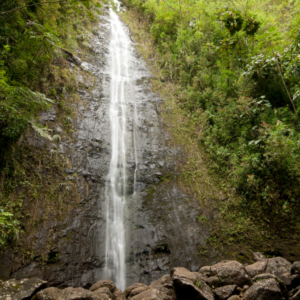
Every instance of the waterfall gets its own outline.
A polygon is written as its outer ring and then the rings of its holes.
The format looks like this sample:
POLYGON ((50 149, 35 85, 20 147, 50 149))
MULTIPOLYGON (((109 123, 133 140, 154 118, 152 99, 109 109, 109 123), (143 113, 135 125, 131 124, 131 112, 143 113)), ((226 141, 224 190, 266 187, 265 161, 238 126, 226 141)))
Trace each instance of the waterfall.
MULTIPOLYGON (((111 36, 108 61, 110 77, 110 107, 109 111, 111 131, 111 157, 108 177, 106 187, 106 236, 105 269, 105 277, 112 279, 121 290, 124 290, 126 286, 126 266, 125 262, 126 252, 125 211, 126 209, 126 194, 128 194, 128 175, 126 171, 126 147, 128 134, 126 130, 127 122, 127 105, 134 100, 134 84, 129 71, 130 67, 131 51, 131 42, 128 34, 125 30, 117 14, 110 8, 111 32, 111 36)), ((135 132, 136 126, 133 126, 134 144, 134 148, 136 143, 135 132)), ((134 119, 136 119, 136 108, 135 113, 134 119)))

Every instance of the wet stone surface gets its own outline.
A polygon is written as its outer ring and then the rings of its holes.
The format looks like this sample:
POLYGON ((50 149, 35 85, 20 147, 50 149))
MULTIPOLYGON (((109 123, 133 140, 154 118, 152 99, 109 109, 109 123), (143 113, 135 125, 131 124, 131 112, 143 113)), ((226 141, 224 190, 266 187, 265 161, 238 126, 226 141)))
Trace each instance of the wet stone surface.
MULTIPOLYGON (((127 169, 128 177, 126 219, 126 262, 127 286, 136 282, 150 283, 167 273, 175 266, 182 266, 196 272, 204 262, 197 254, 199 247, 209 235, 209 227, 201 227, 195 216, 201 215, 198 201, 190 198, 181 191, 176 183, 176 162, 181 160, 183 155, 180 149, 168 148, 165 143, 168 135, 163 129, 163 122, 160 115, 163 100, 151 91, 150 73, 132 44, 133 57, 132 66, 132 78, 136 83, 135 98, 127 103, 127 169), (132 194, 134 181, 135 159, 133 134, 134 126, 136 129, 137 168, 136 177, 136 193, 132 194), (175 174, 174 180, 165 181, 161 179, 169 174, 175 174), (134 125, 135 102, 138 122, 134 125)), ((80 86, 78 92, 81 98, 77 108, 78 113, 72 124, 76 130, 73 136, 74 142, 62 141, 59 149, 72 162, 72 167, 65 170, 70 180, 77 184, 80 195, 80 207, 71 209, 69 216, 60 221, 56 220, 49 220, 35 231, 36 241, 33 247, 38 251, 47 247, 51 243, 51 251, 59 254, 59 262, 43 265, 35 261, 26 266, 15 267, 11 253, 6 253, 5 261, 10 272, 9 276, 18 279, 25 277, 38 276, 48 281, 48 286, 80 286, 87 287, 103 278, 103 271, 105 260, 105 185, 109 168, 111 148, 109 109, 109 74, 107 70, 106 60, 110 35, 110 22, 108 14, 100 16, 99 32, 98 36, 93 35, 90 44, 95 54, 80 66, 88 74, 93 74, 94 82, 87 80, 80 73, 78 68, 71 64, 73 74, 77 74, 77 79, 80 86)), ((56 114, 53 112, 43 118, 53 118, 56 114)))

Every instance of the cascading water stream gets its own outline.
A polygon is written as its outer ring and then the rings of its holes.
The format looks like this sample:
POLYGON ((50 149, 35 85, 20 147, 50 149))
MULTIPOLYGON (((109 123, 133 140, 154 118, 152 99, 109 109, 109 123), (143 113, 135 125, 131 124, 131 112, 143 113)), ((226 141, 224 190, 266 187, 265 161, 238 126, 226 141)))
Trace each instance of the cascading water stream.
MULTIPOLYGON (((126 146, 127 106, 134 99, 133 95, 134 88, 132 79, 130 75, 130 60, 131 56, 130 49, 131 42, 128 34, 124 29, 123 25, 118 16, 112 9, 110 9, 111 31, 111 38, 109 48, 110 97, 110 108, 109 112, 111 129, 111 158, 106 190, 106 200, 107 204, 106 219, 106 230, 105 277, 114 280, 119 288, 124 290, 126 286, 126 274, 125 253, 126 249, 125 222, 126 198, 128 182, 128 177, 126 170, 126 146)), ((134 140, 134 147, 136 147, 135 129, 135 125, 133 130, 134 140)))

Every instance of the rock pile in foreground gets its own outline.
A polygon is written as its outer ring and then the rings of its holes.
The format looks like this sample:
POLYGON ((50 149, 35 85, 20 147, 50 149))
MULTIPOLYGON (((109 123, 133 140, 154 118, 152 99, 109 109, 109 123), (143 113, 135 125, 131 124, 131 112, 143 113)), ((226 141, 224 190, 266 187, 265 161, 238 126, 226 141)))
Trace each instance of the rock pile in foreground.
POLYGON ((148 286, 142 283, 136 283, 126 288, 124 292, 117 288, 112 280, 102 280, 92 285, 89 289, 68 287, 62 290, 54 287, 50 287, 46 288, 46 282, 38 278, 23 279, 19 281, 12 279, 5 282, 0 282, 0 299, 11 300, 124 300, 228 300, 300 300, 300 262, 291 263, 282 257, 268 258, 259 253, 254 253, 254 258, 256 262, 250 265, 243 265, 236 261, 222 261, 214 265, 201 267, 199 272, 193 272, 181 267, 171 269, 171 273, 162 277, 148 286))

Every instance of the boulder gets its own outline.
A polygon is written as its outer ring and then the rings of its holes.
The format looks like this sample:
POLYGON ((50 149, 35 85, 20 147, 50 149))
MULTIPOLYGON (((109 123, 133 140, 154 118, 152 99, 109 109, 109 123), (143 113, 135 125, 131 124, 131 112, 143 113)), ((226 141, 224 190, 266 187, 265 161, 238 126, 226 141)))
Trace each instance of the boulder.
POLYGON ((267 267, 265 271, 267 273, 273 274, 277 276, 278 276, 285 273, 289 273, 291 272, 292 264, 287 260, 281 257, 276 257, 274 258, 268 259, 268 262, 267 267))
POLYGON ((268 279, 275 279, 279 285, 281 290, 284 295, 286 295, 288 294, 286 286, 281 279, 276 276, 272 274, 266 273, 262 274, 260 274, 256 276, 253 278, 253 282, 257 282, 261 280, 268 279))
POLYGON ((115 297, 122 295, 123 294, 121 290, 117 288, 116 288, 113 294, 115 295, 113 296, 117 296, 115 297))
POLYGON ((191 272, 184 268, 173 268, 171 271, 171 277, 173 281, 174 290, 178 300, 194 299, 195 300, 214 300, 213 294, 211 290, 204 280, 200 280, 195 273, 191 272))
POLYGON ((159 290, 160 292, 169 296, 173 296, 174 292, 174 290, 170 288, 169 288, 159 285, 160 286, 155 286, 155 289, 159 290))
POLYGON ((199 270, 199 274, 200 273, 206 276, 213 276, 212 271, 211 272, 212 267, 210 266, 203 266, 205 267, 201 267, 199 270))
POLYGON ((101 298, 103 298, 103 295, 106 295, 109 299, 113 299, 114 300, 115 298, 115 297, 112 293, 108 287, 103 287, 101 288, 100 288, 92 292, 95 295, 101 298))
POLYGON ((266 269, 268 261, 267 259, 262 259, 253 264, 246 266, 245 268, 250 277, 252 278, 259 274, 264 273, 266 269))
POLYGON ((54 287, 50 287, 42 290, 36 294, 35 299, 36 300, 55 300, 61 297, 62 295, 62 290, 59 289, 54 287))
POLYGON ((47 282, 42 280, 38 278, 27 278, 19 280, 13 279, 3 282, 0 283, 0 299, 20 300, 26 298, 30 299, 39 291, 43 288, 44 288, 47 282))
POLYGON ((241 299, 238 295, 234 295, 229 298, 227 299, 230 300, 241 300, 241 299))
POLYGON ((164 275, 164 276, 152 283, 150 285, 151 288, 155 288, 157 289, 164 294, 165 294, 169 296, 173 296, 173 281, 170 275, 164 275))
POLYGON ((171 277, 169 276, 171 275, 165 275, 163 276, 154 282, 150 284, 150 287, 163 286, 167 288, 172 288, 173 286, 173 282, 171 277))
POLYGON ((132 290, 131 289, 130 296, 131 297, 133 297, 151 288, 147 286, 141 286, 143 287, 138 287, 132 290))
POLYGON ((153 288, 154 289, 149 289, 129 299, 132 300, 164 300, 161 294, 158 290, 153 288))
POLYGON ((205 282, 212 288, 216 288, 219 287, 220 283, 220 282, 219 278, 215 276, 213 276, 209 277, 205 282))
POLYGON ((136 283, 128 287, 124 290, 123 295, 127 298, 128 298, 132 290, 136 289, 137 288, 142 287, 147 288, 148 286, 142 283, 136 283))
POLYGON ((255 252, 254 254, 253 252, 253 258, 255 261, 259 261, 267 258, 266 257, 266 256, 259 252, 255 252))
POLYGON ((278 276, 278 277, 286 286, 288 289, 292 284, 292 275, 289 274, 291 273, 285 273, 278 276))
POLYGON ((80 287, 76 288, 75 288, 70 287, 63 290, 62 291, 62 295, 57 299, 60 300, 109 300, 109 298, 108 296, 104 294, 100 297, 92 292, 88 290, 84 289, 80 287))
POLYGON ((237 289, 237 285, 229 285, 221 287, 215 289, 215 291, 214 291, 217 298, 218 299, 222 300, 226 300, 235 293, 237 289))
POLYGON ((300 274, 300 261, 295 261, 292 266, 291 270, 291 274, 293 275, 296 274, 300 274))
POLYGON ((217 276, 221 281, 223 286, 224 285, 233 285, 235 284, 241 287, 245 285, 251 285, 252 283, 251 279, 248 274, 246 270, 242 264, 236 261, 228 261, 224 262, 221 262, 216 264, 211 267, 211 274, 217 276))
POLYGON ((243 297, 243 300, 279 300, 286 299, 286 295, 282 292, 279 284, 276 279, 272 278, 267 278, 269 279, 264 279, 256 282, 246 291, 243 297))
POLYGON ((164 293, 161 293, 161 296, 163 300, 171 300, 175 299, 174 296, 175 298, 175 293, 173 297, 173 295, 171 296, 164 293))
POLYGON ((89 289, 91 291, 95 291, 103 287, 105 287, 109 288, 110 292, 113 293, 114 293, 114 292, 116 288, 116 287, 113 281, 106 279, 108 280, 103 280, 99 281, 92 285, 89 289))

